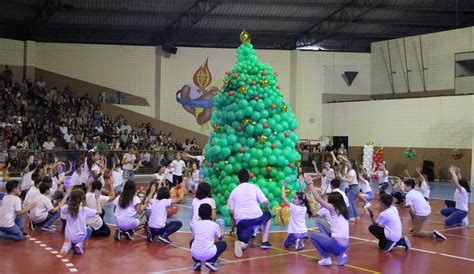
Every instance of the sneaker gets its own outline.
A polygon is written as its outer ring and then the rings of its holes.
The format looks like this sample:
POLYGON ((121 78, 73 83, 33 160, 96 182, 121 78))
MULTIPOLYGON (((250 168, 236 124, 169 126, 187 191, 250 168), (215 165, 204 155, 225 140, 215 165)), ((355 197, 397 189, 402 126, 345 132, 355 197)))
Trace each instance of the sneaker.
POLYGON ((159 240, 166 244, 170 244, 173 242, 165 235, 159 235, 158 238, 159 240))
POLYGON ((339 256, 338 257, 338 265, 341 266, 345 265, 348 259, 348 256, 344 253, 339 256))
POLYGON ((296 239, 295 247, 295 251, 298 251, 303 249, 304 248, 304 244, 303 244, 301 239, 296 239))
POLYGON ((447 237, 440 233, 439 231, 435 230, 433 232, 434 237, 437 239, 447 240, 447 237))
POLYGON ((43 226, 42 229, 44 231, 52 232, 56 230, 54 227, 50 226, 43 226))
POLYGON ((322 258, 322 259, 318 261, 318 265, 324 266, 328 266, 332 265, 332 261, 330 257, 325 257, 327 258, 322 258))
POLYGON ((218 263, 212 262, 206 262, 205 265, 208 269, 212 272, 218 271, 217 264, 218 263))
POLYGON ((52 223, 51 227, 56 228, 57 228, 57 226, 53 224, 52 223))
POLYGON ((388 253, 389 252, 396 246, 396 243, 392 241, 388 241, 384 248, 384 251, 388 253))
POLYGON ((119 241, 121 240, 121 235, 122 233, 120 229, 118 227, 115 232, 114 240, 119 241))
POLYGON ((35 230, 35 226, 33 222, 34 221, 29 220, 29 226, 31 231, 34 231, 35 230))
POLYGON ((267 241, 268 242, 263 242, 261 246, 262 249, 271 249, 272 247, 272 245, 267 241))
POLYGON ((372 204, 369 202, 368 202, 362 207, 365 209, 369 208, 369 206, 370 208, 372 204))
POLYGON ((74 246, 75 254, 78 255, 82 255, 83 253, 83 243, 81 243, 83 242, 79 243, 74 246))
POLYGON ((467 227, 469 226, 469 220, 467 215, 462 221, 462 226, 467 227))
POLYGON ((242 248, 243 242, 239 241, 235 241, 234 246, 234 255, 239 258, 242 257, 243 253, 242 248))
POLYGON ((126 237, 127 240, 132 240, 134 239, 134 235, 133 231, 129 230, 121 233, 126 237))
POLYGON ((67 253, 71 250, 72 246, 71 242, 68 240, 66 240, 63 244, 63 245, 60 251, 60 254, 63 256, 67 255, 67 253))
POLYGON ((409 237, 404 237, 403 241, 402 242, 403 247, 404 245, 405 251, 409 251, 411 247, 411 244, 408 238, 409 237))
POLYGON ((349 221, 354 222, 355 222, 355 218, 351 217, 350 216, 349 221))
POLYGON ((196 271, 201 271, 201 269, 202 263, 200 262, 193 262, 193 270, 196 271))

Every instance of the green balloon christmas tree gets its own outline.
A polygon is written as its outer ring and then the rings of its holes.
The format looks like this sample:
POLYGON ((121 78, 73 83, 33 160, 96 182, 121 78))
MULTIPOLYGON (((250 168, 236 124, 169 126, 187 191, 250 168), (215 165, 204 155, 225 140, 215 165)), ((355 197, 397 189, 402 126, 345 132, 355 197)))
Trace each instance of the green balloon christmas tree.
POLYGON ((238 183, 237 173, 243 168, 247 169, 250 173, 250 182, 259 186, 270 202, 270 208, 281 203, 281 184, 286 178, 290 178, 286 192, 289 196, 299 189, 297 179, 300 156, 295 147, 299 139, 294 130, 298 128, 298 123, 290 106, 281 93, 276 72, 267 64, 263 64, 258 60, 248 33, 244 31, 240 36, 242 44, 237 51, 237 61, 235 67, 225 74, 223 91, 214 97, 214 107, 211 122, 214 129, 205 148, 205 162, 203 169, 206 181, 211 184, 218 211, 223 214, 226 224, 230 223, 227 206, 227 199, 238 183))

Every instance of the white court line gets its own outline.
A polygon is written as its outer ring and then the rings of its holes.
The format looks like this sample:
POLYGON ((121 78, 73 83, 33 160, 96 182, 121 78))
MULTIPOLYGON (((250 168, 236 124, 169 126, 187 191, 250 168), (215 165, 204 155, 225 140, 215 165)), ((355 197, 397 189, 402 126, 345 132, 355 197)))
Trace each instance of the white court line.
POLYGON ((57 258, 62 258, 62 255, 56 255, 57 258))
POLYGON ((69 260, 67 259, 63 259, 60 261, 65 262, 69 262, 69 260))
POLYGON ((70 263, 69 263, 64 264, 68 267, 74 267, 74 264, 70 263))
POLYGON ((444 253, 439 253, 439 255, 441 255, 449 257, 458 259, 471 261, 474 262, 474 259, 467 258, 463 257, 456 256, 444 253))
POLYGON ((466 226, 454 227, 441 230, 437 230, 437 231, 442 232, 454 230, 461 229, 468 229, 472 227, 474 227, 474 225, 472 225, 465 227, 466 226))
POLYGON ((52 250, 54 251, 50 251, 52 255, 53 254, 58 254, 60 252, 56 251, 52 250))
POLYGON ((45 250, 49 251, 53 249, 51 247, 47 247, 46 246, 45 250))
POLYGON ((416 248, 412 248, 409 250, 413 250, 426 253, 433 254, 437 254, 437 252, 426 250, 416 248))
POLYGON ((72 272, 78 272, 78 269, 76 268, 69 268, 69 271, 72 272))
POLYGON ((41 244, 43 242, 39 241, 35 241, 36 244, 41 244))
POLYGON ((40 247, 47 247, 47 245, 45 244, 40 244, 40 247))

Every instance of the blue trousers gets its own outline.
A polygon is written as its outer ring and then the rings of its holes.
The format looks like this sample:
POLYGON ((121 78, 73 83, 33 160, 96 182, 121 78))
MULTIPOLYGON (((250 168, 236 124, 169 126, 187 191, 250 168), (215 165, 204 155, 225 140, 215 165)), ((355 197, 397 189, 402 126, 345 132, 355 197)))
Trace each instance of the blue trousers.
POLYGON ((287 237, 284 242, 284 246, 285 248, 289 248, 294 245, 295 245, 297 239, 304 239, 307 237, 307 233, 289 233, 287 237))
POLYGON ((22 216, 16 216, 15 221, 15 225, 11 227, 0 227, 0 238, 6 239, 9 240, 19 241, 23 239, 23 220, 22 216))
POLYGON ((339 242, 335 239, 323 233, 318 233, 316 232, 311 235, 311 241, 315 247, 320 253, 323 258, 325 258, 329 257, 329 254, 333 254, 337 256, 341 255, 347 250, 347 246, 343 246, 339 244, 339 242))
POLYGON ((354 184, 350 186, 348 190, 349 209, 349 215, 351 218, 355 218, 359 216, 358 215, 356 207, 355 202, 360 191, 360 188, 358 184, 354 184))
POLYGON ((452 226, 461 224, 463 219, 468 215, 468 212, 454 208, 443 208, 445 209, 441 209, 440 213, 444 216, 448 218, 445 219, 445 225, 448 226, 452 226))

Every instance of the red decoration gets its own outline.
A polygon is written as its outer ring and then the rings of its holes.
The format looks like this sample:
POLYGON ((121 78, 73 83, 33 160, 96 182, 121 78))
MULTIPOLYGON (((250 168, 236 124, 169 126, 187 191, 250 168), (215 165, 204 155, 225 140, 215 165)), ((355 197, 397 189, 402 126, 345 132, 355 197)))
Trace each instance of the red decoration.
POLYGON ((260 99, 258 98, 260 97, 256 96, 255 95, 254 100, 258 101, 260 99))
POLYGON ((179 185, 176 185, 175 189, 176 187, 176 190, 179 190, 181 187, 181 185, 177 184, 179 185))
POLYGON ((240 125, 239 124, 236 128, 237 131, 241 131, 242 130, 242 126, 240 125))
POLYGON ((264 123, 263 126, 264 128, 268 128, 268 123, 264 123))
POLYGON ((272 104, 271 107, 272 110, 276 109, 276 105, 274 104, 272 104))
POLYGON ((178 207, 174 205, 170 207, 168 207, 167 212, 167 218, 169 218, 176 214, 178 211, 178 207))
POLYGON ((254 79, 251 83, 252 86, 255 86, 256 85, 256 81, 254 79))
POLYGON ((279 76, 279 73, 275 71, 274 70, 274 75, 277 76, 279 76))
POLYGON ((280 89, 280 85, 277 85, 276 88, 279 89, 280 89))
POLYGON ((254 173, 251 172, 249 175, 250 178, 253 178, 254 177, 254 173))
POLYGON ((230 96, 233 96, 234 95, 234 91, 232 90, 230 90, 229 93, 230 96))
POLYGON ((270 146, 272 146, 272 148, 276 148, 278 146, 274 143, 270 146))
POLYGON ((280 206, 282 208, 286 207, 287 206, 286 203, 281 203, 280 206))
POLYGON ((288 137, 289 135, 288 131, 287 133, 286 131, 284 134, 285 137, 288 137))
POLYGON ((289 167, 292 168, 294 167, 294 163, 289 163, 289 167))
POLYGON ((267 75, 267 71, 263 70, 265 71, 262 71, 261 75, 263 76, 267 75))
POLYGON ((213 167, 213 163, 211 162, 209 162, 208 166, 211 167, 213 167))
POLYGON ((239 150, 239 152, 243 153, 245 150, 242 146, 239 150))
POLYGON ((234 73, 233 76, 233 78, 238 78, 238 73, 234 73))
POLYGON ((230 75, 230 71, 225 71, 225 75, 230 75))
POLYGON ((271 172, 272 171, 272 167, 271 166, 267 166, 266 168, 267 172, 271 172))

